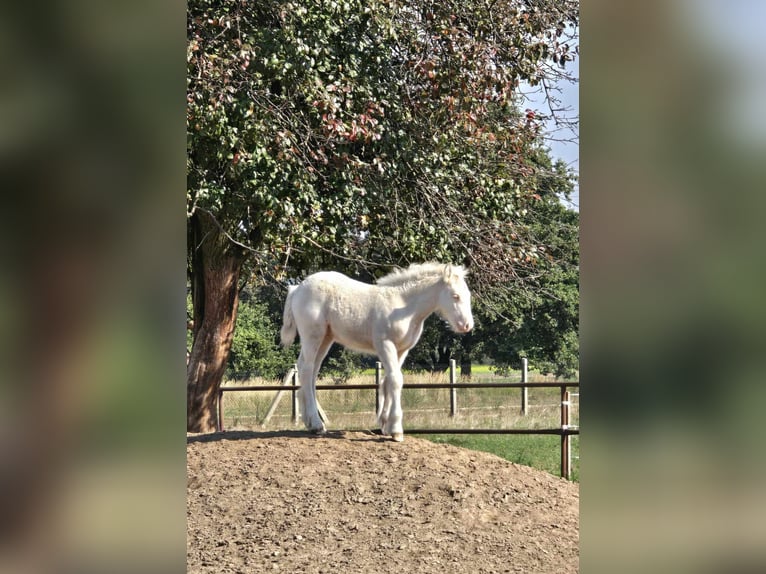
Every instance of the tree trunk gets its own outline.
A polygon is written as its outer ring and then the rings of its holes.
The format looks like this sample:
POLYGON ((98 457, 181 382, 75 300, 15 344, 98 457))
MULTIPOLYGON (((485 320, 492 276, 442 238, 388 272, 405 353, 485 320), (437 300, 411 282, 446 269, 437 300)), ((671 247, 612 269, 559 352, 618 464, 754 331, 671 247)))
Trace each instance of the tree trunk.
POLYGON ((187 432, 215 432, 217 419, 217 397, 226 367, 233 338, 238 304, 238 280, 245 256, 242 250, 233 244, 220 231, 215 221, 210 215, 198 212, 192 217, 189 248, 191 257, 191 283, 194 314, 193 323, 193 343, 187 368, 187 432))
POLYGON ((473 333, 470 333, 463 336, 461 340, 462 351, 461 356, 460 371, 461 377, 469 379, 471 378, 472 364, 473 338, 473 333))

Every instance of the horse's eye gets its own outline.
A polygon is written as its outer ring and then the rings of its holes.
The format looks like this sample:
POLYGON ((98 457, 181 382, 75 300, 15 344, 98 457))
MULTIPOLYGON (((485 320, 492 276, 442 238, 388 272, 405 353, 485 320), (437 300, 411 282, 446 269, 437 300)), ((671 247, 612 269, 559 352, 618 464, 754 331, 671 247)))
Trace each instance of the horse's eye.
POLYGON ((460 299, 460 295, 458 293, 454 293, 456 294, 453 294, 453 298, 455 301, 459 301, 460 299))

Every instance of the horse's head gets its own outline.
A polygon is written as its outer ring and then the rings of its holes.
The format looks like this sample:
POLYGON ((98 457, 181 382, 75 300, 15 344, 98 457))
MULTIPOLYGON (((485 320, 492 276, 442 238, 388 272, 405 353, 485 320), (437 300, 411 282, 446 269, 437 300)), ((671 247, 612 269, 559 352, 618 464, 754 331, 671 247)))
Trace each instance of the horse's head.
POLYGON ((438 306, 438 311, 441 316, 448 321, 454 331, 460 333, 468 333, 473 327, 473 321, 471 307, 471 294, 465 279, 467 272, 462 266, 446 265, 443 278, 444 288, 439 295, 438 306))

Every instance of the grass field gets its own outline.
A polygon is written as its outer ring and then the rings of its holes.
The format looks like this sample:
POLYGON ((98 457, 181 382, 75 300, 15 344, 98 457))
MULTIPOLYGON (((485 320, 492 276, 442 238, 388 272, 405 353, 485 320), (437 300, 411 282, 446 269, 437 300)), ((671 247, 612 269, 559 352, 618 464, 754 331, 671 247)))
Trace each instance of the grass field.
MULTIPOLYGON (((457 389, 457 415, 450 417, 449 389, 404 389, 402 395, 405 432, 409 429, 487 428, 492 429, 517 428, 558 428, 560 424, 560 397, 558 388, 528 389, 529 408, 526 417, 520 413, 520 389, 457 389)), ((419 437, 434 441, 492 453, 508 460, 541 469, 558 476, 560 471, 560 437, 545 435, 476 435, 426 434, 419 437)), ((273 414, 264 425, 264 419, 277 394, 279 381, 253 379, 245 382, 227 383, 226 387, 273 384, 276 391, 245 391, 224 393, 224 428, 229 429, 264 429, 273 430, 302 428, 302 423, 292 424, 292 392, 284 392, 273 414)), ((375 420, 375 390, 318 390, 318 400, 328 417, 327 429, 372 430, 377 428, 375 420)), ((474 366, 471 382, 518 382, 521 376, 514 372, 508 377, 497 377, 486 368, 474 366)), ((448 383, 448 374, 405 373, 405 383, 448 383)), ((572 436, 572 480, 579 481, 579 436, 572 436)), ((374 382, 374 370, 368 370, 352 378, 348 383, 369 384, 374 382)), ((579 425, 579 394, 572 397, 571 424, 579 425)), ((530 383, 555 379, 530 373, 530 383)), ((329 380, 320 380, 319 384, 333 384, 329 380)))

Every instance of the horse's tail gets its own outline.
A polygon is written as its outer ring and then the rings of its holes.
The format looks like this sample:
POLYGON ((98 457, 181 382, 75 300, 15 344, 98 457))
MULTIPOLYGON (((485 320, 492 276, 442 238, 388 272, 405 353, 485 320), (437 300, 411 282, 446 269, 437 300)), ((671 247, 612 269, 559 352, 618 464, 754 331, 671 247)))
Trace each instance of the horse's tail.
POLYGON ((292 309, 292 298, 297 286, 289 286, 284 308, 283 323, 281 330, 281 344, 285 347, 289 347, 293 342, 297 334, 297 330, 292 309))

